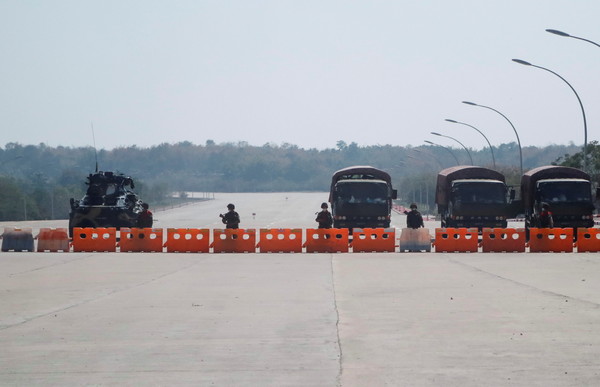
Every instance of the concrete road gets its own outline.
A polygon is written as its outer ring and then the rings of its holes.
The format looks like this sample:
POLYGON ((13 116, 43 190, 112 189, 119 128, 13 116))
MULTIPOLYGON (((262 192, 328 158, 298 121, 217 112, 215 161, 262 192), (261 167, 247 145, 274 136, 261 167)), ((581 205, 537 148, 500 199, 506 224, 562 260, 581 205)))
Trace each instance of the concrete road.
MULTIPOLYGON (((549 386, 599 385, 600 381, 600 257, 596 254, 483 253, 477 254, 414 253, 346 254, 9 253, 0 253, 0 385, 154 385, 251 386, 477 386, 486 385, 549 386)), ((156 213, 157 227, 220 227, 218 215, 229 201, 237 205, 244 227, 314 227, 314 215, 327 194, 250 194, 220 195, 213 201, 156 213)), ((30 227, 61 226, 61 222, 30 222, 30 227)), ((402 228, 405 217, 396 214, 393 224, 402 228)))

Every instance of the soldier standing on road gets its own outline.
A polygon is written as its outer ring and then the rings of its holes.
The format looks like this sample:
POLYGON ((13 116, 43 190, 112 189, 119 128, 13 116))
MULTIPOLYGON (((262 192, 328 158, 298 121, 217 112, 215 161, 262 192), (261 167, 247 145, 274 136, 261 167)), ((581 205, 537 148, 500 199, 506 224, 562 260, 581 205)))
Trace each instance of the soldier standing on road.
POLYGON ((417 207, 416 203, 411 203, 410 207, 411 211, 404 211, 404 212, 407 216, 407 226, 408 228, 417 229, 424 226, 422 215, 420 213, 417 209, 417 207))
POLYGON ((235 206, 231 203, 227 205, 228 211, 225 215, 221 214, 219 215, 222 219, 222 221, 226 226, 227 229, 238 229, 239 227, 240 219, 239 215, 235 210, 235 206))
POLYGON ((324 202, 321 206, 322 210, 317 214, 317 218, 315 219, 319 224, 319 228, 327 229, 332 228, 333 223, 333 219, 331 214, 328 210, 328 204, 324 202))
POLYGON ((146 203, 142 203, 142 207, 143 209, 139 214, 137 220, 137 227, 140 228, 148 228, 152 227, 153 223, 153 215, 151 211, 149 209, 149 205, 146 203))
POLYGON ((554 227, 552 214, 547 203, 542 203, 542 210, 539 215, 539 218, 540 228, 552 228, 554 227))

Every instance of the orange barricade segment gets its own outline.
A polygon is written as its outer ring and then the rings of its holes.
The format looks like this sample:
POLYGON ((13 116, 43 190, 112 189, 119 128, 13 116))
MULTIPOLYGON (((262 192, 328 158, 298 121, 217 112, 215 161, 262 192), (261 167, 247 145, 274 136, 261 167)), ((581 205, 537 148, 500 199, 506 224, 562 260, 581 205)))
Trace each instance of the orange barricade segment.
POLYGON ((116 252, 116 228, 81 228, 75 227, 73 230, 73 234, 72 243, 74 252, 116 252))
POLYGON ((259 252, 264 253, 275 253, 279 252, 284 253, 298 253, 302 252, 302 229, 260 229, 259 234, 259 242, 257 246, 259 248, 259 252))
POLYGON ((530 228, 529 248, 530 252, 573 252, 573 229, 569 228, 530 228))
POLYGON ((349 248, 349 229, 335 229, 306 229, 306 240, 304 245, 307 253, 325 253, 348 252, 349 248))
POLYGON ((436 233, 434 246, 436 252, 478 252, 478 228, 436 228, 436 233))
POLYGON ((577 252, 600 252, 600 229, 594 228, 577 228, 577 240, 576 244, 577 248, 577 252))
POLYGON ((42 252, 46 251, 55 252, 61 251, 66 252, 70 252, 70 242, 67 228, 41 228, 36 238, 38 240, 37 247, 37 252, 42 252))
POLYGON ((513 229, 509 228, 484 228, 482 231, 482 252, 525 252, 526 242, 526 234, 524 228, 513 229))
POLYGON ((179 252, 202 253, 208 253, 210 244, 209 241, 210 233, 209 229, 172 228, 171 228, 167 228, 167 239, 165 246, 168 252, 179 252))
POLYGON ((353 228, 353 238, 351 244, 353 252, 395 252, 395 228, 366 228, 362 229, 358 228, 353 228))
POLYGON ((407 228, 403 228, 401 234, 399 244, 399 249, 402 253, 402 251, 409 251, 411 252, 422 251, 431 252, 431 236, 428 229, 424 228, 415 229, 407 228))
POLYGON ((218 253, 252 253, 256 252, 256 229, 213 229, 213 243, 209 246, 213 247, 213 252, 218 253))
POLYGON ((163 230, 160 228, 120 228, 120 242, 119 244, 121 252, 163 252, 163 230))

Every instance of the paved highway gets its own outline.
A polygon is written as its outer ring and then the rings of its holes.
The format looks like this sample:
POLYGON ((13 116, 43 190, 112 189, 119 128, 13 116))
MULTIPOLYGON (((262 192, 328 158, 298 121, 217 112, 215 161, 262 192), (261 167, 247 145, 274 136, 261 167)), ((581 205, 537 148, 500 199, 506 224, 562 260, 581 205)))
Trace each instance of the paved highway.
MULTIPOLYGON (((8 253, 0 253, 0 385, 64 385, 346 386, 421 385, 464 386, 496 385, 547 386, 599 385, 600 381, 600 258, 598 254, 485 253, 271 254, 84 253, 8 253)), ((326 193, 273 193, 269 194, 217 194, 215 200, 155 213, 157 227, 221 227, 218 215, 230 201, 236 204, 244 227, 315 227, 314 217, 326 193)), ((65 221, 27 223, 33 227, 66 227, 65 221)), ((396 228, 404 226, 404 215, 393 215, 396 228)))

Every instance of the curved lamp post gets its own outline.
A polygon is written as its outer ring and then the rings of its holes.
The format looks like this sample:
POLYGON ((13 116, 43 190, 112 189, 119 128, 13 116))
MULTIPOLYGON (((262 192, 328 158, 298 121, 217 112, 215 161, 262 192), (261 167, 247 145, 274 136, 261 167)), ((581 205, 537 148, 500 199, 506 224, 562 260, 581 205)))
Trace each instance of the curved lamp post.
POLYGON ((587 39, 575 36, 573 36, 569 34, 558 30, 550 29, 546 29, 547 32, 557 35, 565 37, 569 37, 571 38, 580 40, 588 42, 597 46, 600 47, 600 44, 597 43, 587 39))
MULTIPOLYGON (((435 161, 440 169, 444 169, 443 168, 442 164, 438 158, 433 155, 433 154, 430 153, 426 155, 428 156, 435 160, 435 161)), ((413 148, 411 148, 412 151, 423 155, 426 152, 423 152, 420 150, 413 148)), ((415 157, 407 156, 413 158, 415 157)))
POLYGON ((519 136, 514 125, 513 124, 504 114, 497 110, 491 107, 482 105, 467 101, 462 101, 462 103, 467 104, 473 106, 483 107, 484 108, 489 109, 501 115, 511 126, 516 136, 519 149, 520 163, 520 172, 522 176, 523 174, 523 168, 522 149, 519 136))
POLYGON ((583 159, 583 170, 586 171, 586 167, 587 161, 586 162, 587 148, 587 125, 584 107, 579 96, 571 84, 567 81, 561 76, 555 72, 546 68, 536 65, 530 63, 526 61, 518 59, 511 59, 515 62, 523 65, 535 67, 549 72, 560 78, 563 81, 569 86, 576 96, 582 111, 584 127, 584 136, 583 159))
POLYGON ((495 158, 492 145, 488 139, 485 135, 485 134, 475 127, 469 124, 450 119, 445 119, 445 121, 453 123, 455 123, 468 126, 472 128, 481 134, 487 142, 491 152, 493 163, 494 170, 496 167, 495 158))
POLYGON ((435 132, 429 132, 432 134, 437 136, 444 137, 451 139, 455 141, 463 147, 467 153, 469 157, 471 165, 475 165, 473 164, 473 160, 469 151, 465 145, 463 144, 458 140, 452 137, 435 132))
POLYGON ((460 165, 459 161, 455 154, 454 153, 450 148, 437 144, 427 140, 424 141, 424 142, 430 145, 437 146, 441 147, 447 150, 452 156, 455 160, 457 165, 460 165))

